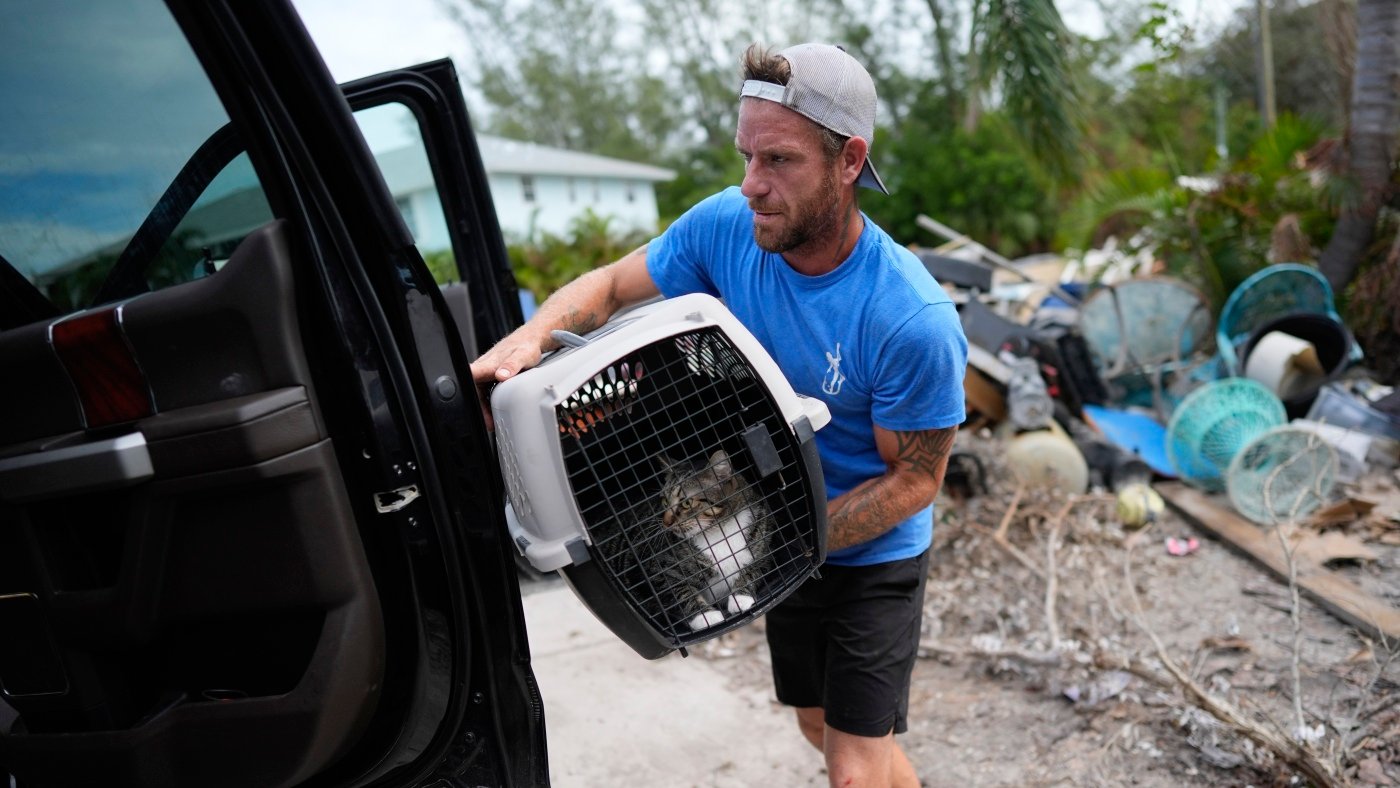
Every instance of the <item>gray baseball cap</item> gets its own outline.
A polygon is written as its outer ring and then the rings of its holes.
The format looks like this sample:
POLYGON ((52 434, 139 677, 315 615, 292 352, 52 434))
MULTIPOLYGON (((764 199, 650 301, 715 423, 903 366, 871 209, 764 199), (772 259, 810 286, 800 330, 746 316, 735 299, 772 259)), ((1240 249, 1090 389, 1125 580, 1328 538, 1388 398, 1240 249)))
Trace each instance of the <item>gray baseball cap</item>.
MULTIPOLYGON (((753 97, 778 103, 845 137, 858 136, 865 140, 869 148, 873 143, 877 99, 873 81, 863 66, 841 48, 829 44, 805 43, 784 49, 777 54, 788 61, 791 74, 787 86, 755 80, 744 81, 740 97, 753 97)), ((868 155, 856 184, 889 194, 868 155)))

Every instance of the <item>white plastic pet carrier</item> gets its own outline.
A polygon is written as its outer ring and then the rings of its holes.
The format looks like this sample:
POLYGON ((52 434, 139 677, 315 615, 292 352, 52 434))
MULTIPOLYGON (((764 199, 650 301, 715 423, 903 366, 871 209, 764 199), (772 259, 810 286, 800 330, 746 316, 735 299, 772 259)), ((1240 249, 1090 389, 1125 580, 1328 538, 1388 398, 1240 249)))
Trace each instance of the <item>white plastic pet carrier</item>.
POLYGON ((508 519, 516 547, 538 571, 560 571, 579 597, 601 621, 645 658, 656 658, 743 625, 770 608, 812 574, 825 558, 826 502, 814 432, 830 420, 825 403, 796 394, 762 346, 714 297, 690 295, 646 305, 622 314, 586 337, 556 333, 567 347, 546 357, 540 365, 496 386, 491 398, 500 458, 510 504, 508 519))

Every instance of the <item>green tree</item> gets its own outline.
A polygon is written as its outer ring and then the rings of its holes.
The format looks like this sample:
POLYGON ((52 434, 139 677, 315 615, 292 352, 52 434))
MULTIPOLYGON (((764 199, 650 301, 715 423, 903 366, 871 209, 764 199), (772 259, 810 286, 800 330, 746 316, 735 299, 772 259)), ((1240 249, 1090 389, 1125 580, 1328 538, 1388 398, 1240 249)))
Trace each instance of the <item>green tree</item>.
POLYGON ((914 222, 919 213, 932 216, 1004 254, 1014 256, 1048 250, 1055 237, 1054 183, 1025 153, 1009 123, 999 114, 986 115, 972 132, 945 122, 946 109, 936 100, 927 105, 913 108, 902 135, 882 137, 877 143, 884 147, 887 166, 882 172, 896 199, 875 198, 863 201, 863 209, 895 238, 909 240, 929 238, 914 222))
POLYGON ((525 4, 506 0, 440 0, 447 12, 461 24, 476 55, 467 72, 490 108, 484 128, 507 137, 569 149, 641 161, 656 161, 678 127, 679 118, 667 107, 667 84, 651 74, 644 53, 617 46, 616 35, 623 23, 613 5, 585 0, 531 0, 525 4))
MULTIPOLYGON (((1270 10, 1270 26, 1273 43, 1275 98, 1278 111, 1314 118, 1333 128, 1340 128, 1345 124, 1347 87, 1343 78, 1344 70, 1328 46, 1319 46, 1322 33, 1335 23, 1335 3, 1317 2, 1304 5, 1294 0, 1276 0, 1270 10)), ((1222 35, 1204 50, 1199 72, 1225 88, 1233 99, 1255 103, 1259 65, 1255 10, 1251 4, 1240 9, 1222 35)))
POLYGON ((1150 248, 1171 273, 1200 286, 1218 310, 1231 291, 1251 274, 1272 262, 1307 262, 1326 235, 1331 223, 1327 195, 1298 165, 1300 154, 1316 144, 1324 129, 1318 121, 1282 115, 1274 128, 1257 136, 1241 159, 1215 178, 1181 183, 1159 167, 1116 171, 1097 189, 1087 191, 1069 211, 1065 227, 1068 243, 1084 247, 1096 245, 1110 232, 1129 240, 1130 250, 1141 245, 1150 248), (1291 243, 1281 245, 1275 231, 1291 232, 1291 243), (1288 259, 1273 259, 1282 253, 1288 259))
POLYGON ((520 287, 530 290, 537 300, 541 302, 560 287, 587 272, 618 259, 648 240, 647 234, 620 232, 613 228, 610 217, 600 217, 589 211, 575 219, 565 237, 543 232, 524 242, 509 245, 507 249, 516 279, 520 287))

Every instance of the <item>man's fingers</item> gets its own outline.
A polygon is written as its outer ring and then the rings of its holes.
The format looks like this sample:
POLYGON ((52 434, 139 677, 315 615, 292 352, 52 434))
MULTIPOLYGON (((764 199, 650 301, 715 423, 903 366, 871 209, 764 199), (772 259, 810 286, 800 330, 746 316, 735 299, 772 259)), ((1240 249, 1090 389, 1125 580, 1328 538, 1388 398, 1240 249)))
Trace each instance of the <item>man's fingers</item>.
POLYGON ((539 363, 539 351, 531 352, 532 348, 517 346, 509 349, 501 348, 494 349, 481 357, 471 365, 472 377, 477 384, 484 384, 502 382, 539 363))
POLYGON ((491 382, 494 378, 497 365, 484 356, 469 365, 473 381, 479 384, 491 382))
POLYGON ((475 361, 471 366, 472 377, 476 383, 483 384, 502 381, 516 373, 519 369, 519 363, 511 361, 510 354, 503 360, 498 360, 498 354, 491 353, 475 361))

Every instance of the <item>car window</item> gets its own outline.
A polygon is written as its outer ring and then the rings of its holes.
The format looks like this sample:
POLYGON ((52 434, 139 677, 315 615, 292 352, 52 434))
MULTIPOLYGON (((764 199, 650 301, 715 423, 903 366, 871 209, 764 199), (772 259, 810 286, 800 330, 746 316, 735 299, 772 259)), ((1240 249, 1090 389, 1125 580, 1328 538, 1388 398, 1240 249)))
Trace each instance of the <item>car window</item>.
POLYGON ((251 232, 274 218, 247 154, 239 153, 207 186, 167 239, 155 257, 146 267, 146 281, 153 290, 213 273, 220 268, 240 241, 251 232))
POLYGON ((438 284, 460 281, 460 275, 454 260, 447 222, 418 121, 407 106, 394 102, 355 111, 355 118, 373 153, 397 206, 413 236, 416 245, 438 284))
MULTIPOLYGON (((130 0, 120 3, 77 3, 66 0, 7 0, 0 8, 0 144, 0 256, 65 313, 90 306, 130 242, 193 157, 229 119, 193 52, 161 0, 130 0)), ((156 233, 154 250, 131 262, 153 290, 207 274, 245 233, 272 217, 247 157, 238 157, 207 184, 208 174, 198 178, 202 195, 171 233, 156 233)))

